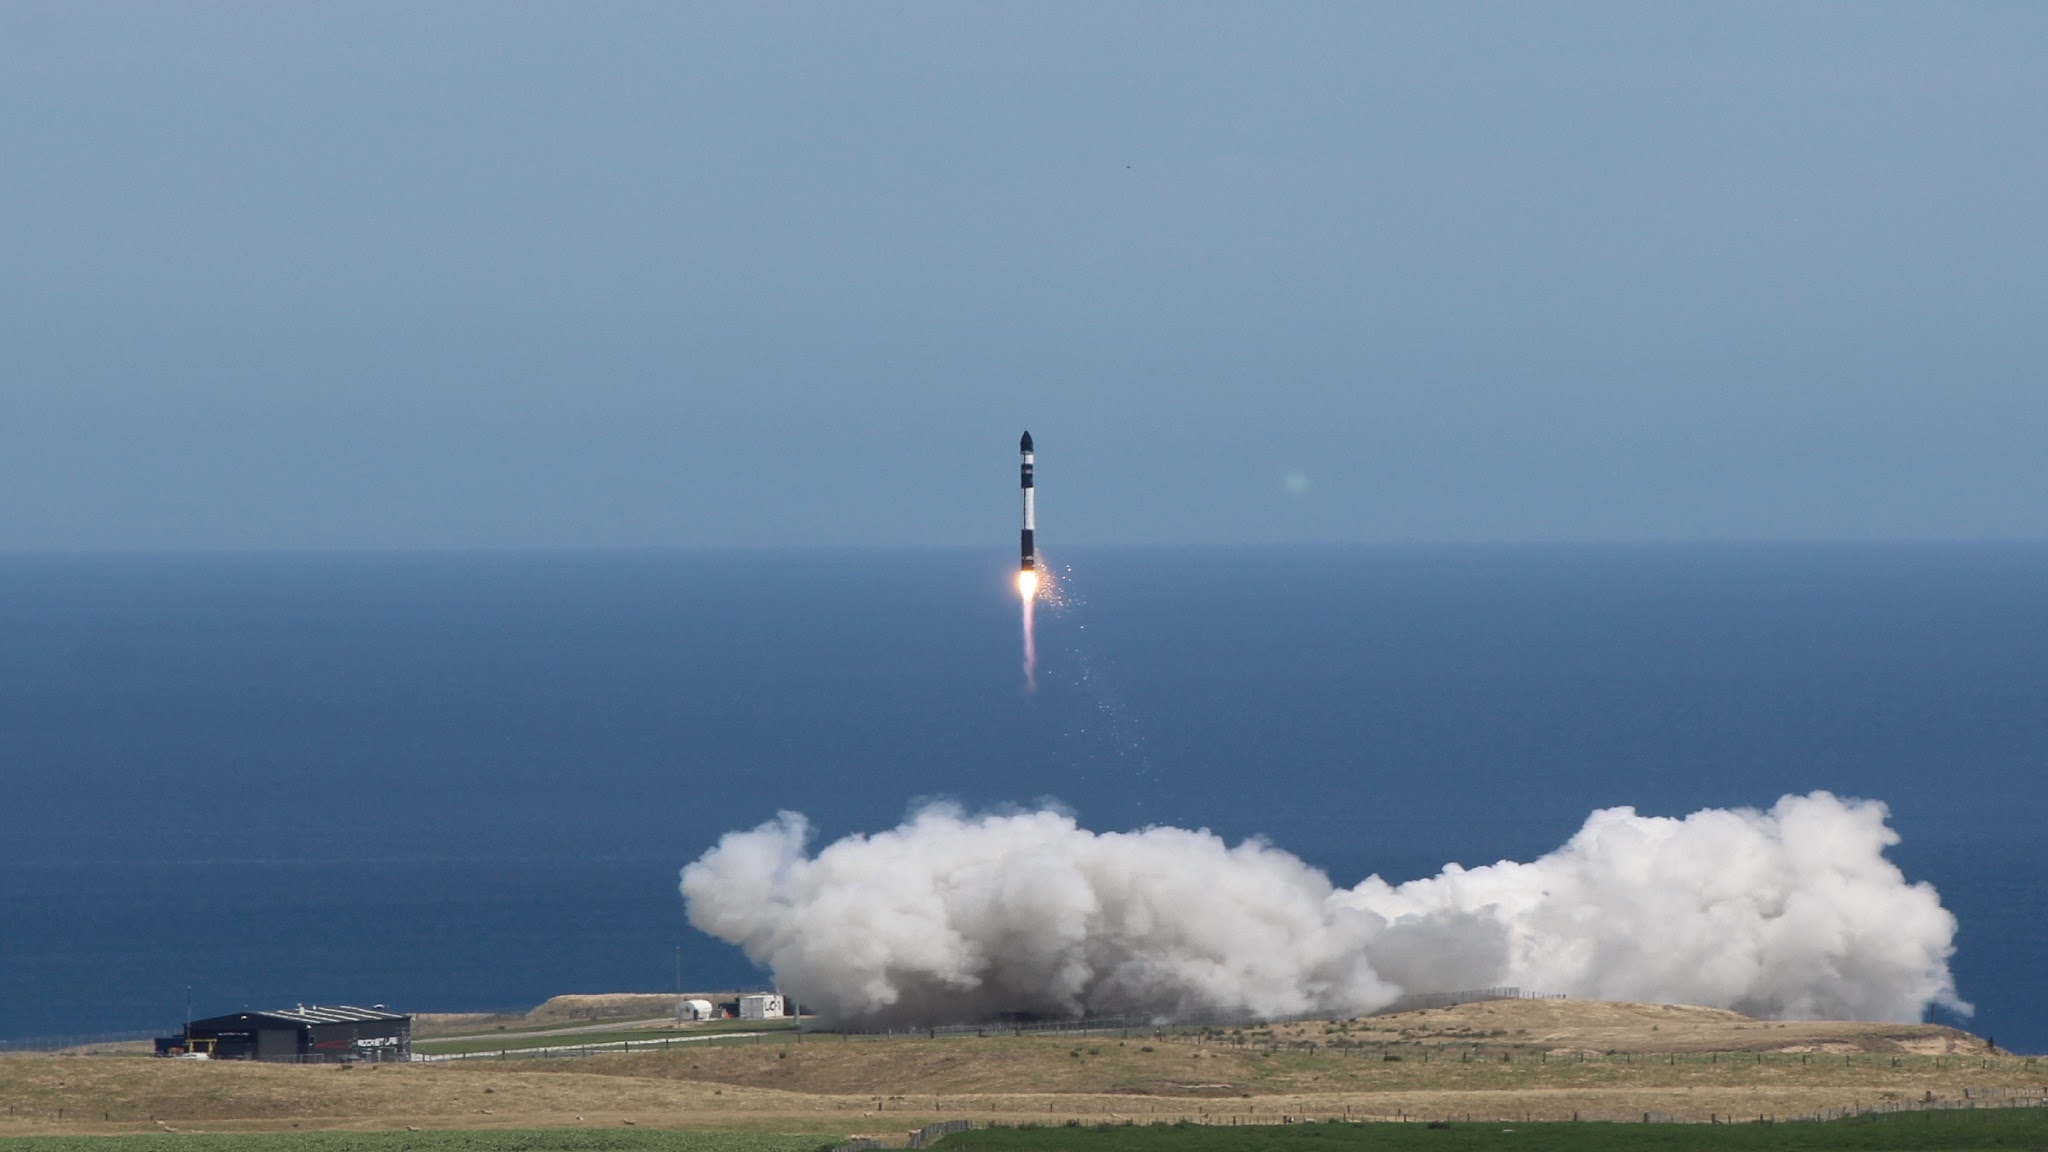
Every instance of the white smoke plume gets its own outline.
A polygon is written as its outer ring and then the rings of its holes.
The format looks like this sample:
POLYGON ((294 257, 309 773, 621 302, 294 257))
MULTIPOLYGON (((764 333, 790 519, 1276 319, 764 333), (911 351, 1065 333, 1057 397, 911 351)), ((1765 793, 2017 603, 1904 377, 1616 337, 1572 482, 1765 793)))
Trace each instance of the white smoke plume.
POLYGON ((1918 1021, 1933 1003, 1964 1013, 1948 968, 1956 922, 1927 883, 1909 884, 1883 852, 1897 841, 1883 804, 1818 793, 1784 797, 1769 811, 1706 809, 1681 819, 1640 816, 1627 807, 1595 811, 1566 845, 1528 864, 1506 861, 1395 885, 1374 876, 1346 890, 1289 853, 1255 840, 1231 846, 1209 832, 1157 826, 1130 833, 1092 833, 1057 811, 971 816, 949 806, 928 806, 889 832, 845 838, 807 856, 808 822, 792 811, 751 831, 729 833, 681 874, 690 922, 740 947, 801 1002, 832 1022, 907 1025, 988 1020, 1003 1014, 1137 1013, 1155 1018, 1369 1013, 1406 995, 1503 985, 1579 998, 1715 1005, 1765 1017, 1918 1021))

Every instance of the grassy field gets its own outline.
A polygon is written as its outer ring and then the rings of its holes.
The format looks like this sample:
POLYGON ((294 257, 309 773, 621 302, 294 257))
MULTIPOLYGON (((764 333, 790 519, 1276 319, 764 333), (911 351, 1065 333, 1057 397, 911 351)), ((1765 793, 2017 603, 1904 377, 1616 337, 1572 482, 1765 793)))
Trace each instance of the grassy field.
POLYGON ((1523 1152, 1965 1152, 2048 1149, 2048 1110, 2031 1108, 1917 1113, 1862 1117, 1824 1123, 1716 1125, 1586 1123, 1484 1124, 1329 1124, 1255 1127, 1131 1126, 980 1130, 949 1135, 933 1147, 956 1152, 1379 1152, 1488 1152, 1495 1149, 1523 1152))
MULTIPOLYGON (((1641 1121, 1645 1113, 1734 1132, 1725 1122, 1931 1105, 2039 1102, 2048 1083, 2048 1062, 1994 1052, 1978 1037, 1920 1024, 1764 1023, 1708 1010, 1548 1001, 1485 1004, 1378 1018, 1257 1028, 1077 1035, 856 1036, 786 1032, 659 1049, 540 1058, 512 1056, 383 1066, 273 1065, 51 1054, 0 1056, 0 1136, 64 1137, 122 1133, 218 1133, 478 1129, 500 1134, 545 1129, 645 1133, 651 1129, 874 1137, 900 1146, 907 1132, 937 1121, 1047 1125, 1193 1122, 1217 1130, 1293 1119, 1528 1122, 1641 1121)), ((1373 1130, 1446 1131, 1396 1123, 1373 1130)))
MULTIPOLYGON (((1389 1124, 1337 1123, 1245 1126, 1157 1125, 1054 1125, 981 1129, 948 1136, 934 1146, 954 1152, 1491 1152, 1945 1152, 2027 1151, 2048 1148, 2048 1109, 2017 1108, 1947 1111, 1860 1117, 1823 1123, 1711 1125, 1542 1122, 1517 1124, 1389 1124)), ((0 1138, 0 1152, 819 1152, 837 1142, 814 1135, 622 1129, 418 1130, 0 1138)))
POLYGON ((712 1132, 550 1129, 526 1130, 440 1130, 417 1132, 324 1132, 0 1138, 0 1150, 7 1152, 818 1152, 832 1144, 815 1136, 712 1132))
MULTIPOLYGON (((497 1030, 511 1031, 593 1024, 623 1024, 657 1018, 673 1018, 678 996, 667 992, 558 995, 523 1013, 416 1013, 414 1019, 415 1037, 473 1033, 497 1030)), ((738 993, 698 994, 713 999, 729 999, 738 993)))
POLYGON ((672 1014, 619 1020, 503 1024, 469 1027, 445 1023, 430 1032, 415 1024, 415 1042, 432 1042, 453 1039, 495 1036, 513 1037, 537 1033, 564 1034, 587 1030, 615 1030, 646 1027, 669 1026, 675 1022, 672 1014))
POLYGON ((796 1022, 785 1018, 772 1020, 719 1020, 676 1026, 665 1023, 656 1027, 645 1026, 645 1022, 627 1022, 622 1028, 564 1032, 551 1030, 539 1035, 497 1031, 414 1041, 414 1051, 428 1055, 527 1050, 536 1048, 589 1047, 630 1042, 670 1040, 678 1043, 701 1044, 709 1042, 704 1038, 732 1034, 795 1031, 796 1022))

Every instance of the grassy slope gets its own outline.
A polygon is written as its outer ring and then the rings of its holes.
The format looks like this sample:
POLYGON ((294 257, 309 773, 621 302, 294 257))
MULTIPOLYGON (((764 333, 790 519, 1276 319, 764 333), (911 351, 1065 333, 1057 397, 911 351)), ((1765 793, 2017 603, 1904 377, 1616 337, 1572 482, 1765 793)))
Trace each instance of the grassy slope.
MULTIPOLYGON (((1866 1117, 1822 1124, 1700 1125, 1566 1123, 1421 1125, 1417 1124, 1246 1126, 1128 1126, 1010 1128, 978 1130, 948 1137, 936 1146, 954 1152, 1366 1152, 1762 1152, 1983 1152, 2048 1148, 2048 1113, 2040 1109, 2001 1109, 1866 1117)), ((605 1129, 337 1132, 0 1138, 0 1152, 814 1152, 831 1144, 816 1136, 605 1129)))
POLYGON ((1110 1093, 1196 1099, 1372 1093, 1606 1093, 1647 1089, 1704 1092, 1746 1089, 1841 1090, 1842 1102, 1916 1099, 1959 1095, 1962 1086, 2037 1086, 2048 1070, 2014 1057, 1778 1053, 1627 1055, 1559 1058, 1491 1055, 1466 1061, 1454 1052, 1388 1062, 1381 1055, 1214 1047, 1183 1039, 1010 1037, 925 1039, 810 1036, 798 1045, 785 1038, 692 1051, 603 1056, 577 1063, 557 1062, 537 1072, 576 1070, 595 1074, 714 1082, 809 1093, 842 1094, 1110 1093))
POLYGON ((2038 1094, 2048 1077, 2048 1062, 1988 1053, 1981 1040, 1927 1026, 1770 1024, 1699 1010, 1538 1002, 1217 1035, 873 1037, 779 1034, 632 1053, 355 1068, 24 1055, 0 1057, 0 1133, 24 1136, 143 1131, 164 1123, 182 1132, 402 1128, 525 1130, 577 1126, 832 1134, 866 1132, 893 1138, 933 1120, 1201 1120, 1260 1125, 1278 1117, 1640 1120, 1645 1111, 1701 1121, 1733 1115, 1789 1117, 1877 1104, 2038 1094))
POLYGON ((2048 1148, 2048 1113, 2038 1108, 1920 1113, 1857 1118, 1820 1124, 1747 1125, 1579 1124, 1454 1124, 1439 1128, 1416 1124, 1331 1124, 1276 1127, 1135 1127, 994 1129, 950 1135, 935 1146, 955 1152, 1335 1152, 1488 1152, 1494 1148, 1519 1152, 1949 1152, 2048 1148))
POLYGON ((670 1015, 596 1022, 580 1021, 569 1023, 558 1022, 493 1025, 463 1028, 444 1026, 430 1033, 416 1025, 414 1032, 415 1043, 491 1037, 513 1037, 536 1033, 573 1034, 586 1030, 620 1030, 672 1025, 674 1018, 670 1015))
POLYGON ((734 1033, 795 1031, 795 1022, 787 1019, 769 1020, 729 1020, 694 1023, 680 1028, 666 1025, 651 1027, 627 1025, 615 1030, 560 1032, 532 1035, 509 1032, 491 1032, 472 1035, 415 1040, 414 1051, 428 1055, 524 1050, 534 1048, 599 1046, 629 1041, 671 1040, 679 1043, 701 1044, 708 1042, 701 1038, 734 1033))
POLYGON ((788 1136, 740 1133, 610 1130, 538 1129, 524 1130, 393 1132, 340 1132, 102 1136, 0 1138, 0 1148, 8 1152, 814 1152, 831 1144, 815 1136, 788 1136))

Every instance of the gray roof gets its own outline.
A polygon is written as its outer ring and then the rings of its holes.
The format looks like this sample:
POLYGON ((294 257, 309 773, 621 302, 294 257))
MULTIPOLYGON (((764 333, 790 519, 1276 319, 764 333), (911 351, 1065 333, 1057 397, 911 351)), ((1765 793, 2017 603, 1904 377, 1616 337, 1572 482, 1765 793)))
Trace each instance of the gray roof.
POLYGON ((292 1009, 259 1012, 254 1015, 306 1024, 323 1024, 349 1022, 394 1021, 409 1019, 406 1015, 380 1010, 341 1005, 331 1006, 302 1005, 292 1009))

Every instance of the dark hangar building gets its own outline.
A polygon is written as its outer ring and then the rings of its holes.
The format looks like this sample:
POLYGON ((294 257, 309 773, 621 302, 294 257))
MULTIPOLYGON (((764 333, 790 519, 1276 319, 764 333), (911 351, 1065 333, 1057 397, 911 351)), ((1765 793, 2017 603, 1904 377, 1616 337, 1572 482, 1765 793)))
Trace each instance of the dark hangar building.
POLYGON ((245 1012, 191 1021, 182 1035, 157 1040, 159 1055, 203 1054, 214 1059, 317 1063, 322 1062, 409 1061, 412 1017, 376 1008, 301 1005, 288 1010, 245 1012))

